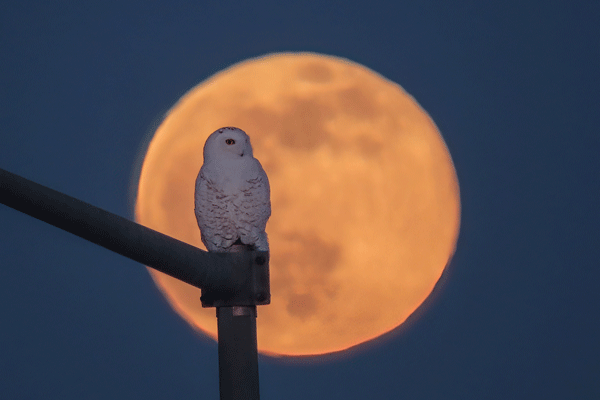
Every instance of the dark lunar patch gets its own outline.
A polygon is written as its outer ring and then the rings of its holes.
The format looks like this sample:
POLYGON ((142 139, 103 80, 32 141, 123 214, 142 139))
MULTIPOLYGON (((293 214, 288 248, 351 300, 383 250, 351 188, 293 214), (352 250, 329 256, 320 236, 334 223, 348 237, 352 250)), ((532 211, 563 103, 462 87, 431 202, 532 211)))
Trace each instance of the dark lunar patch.
POLYGON ((277 278, 273 277, 271 285, 290 288, 286 303, 287 310, 292 315, 304 319, 314 314, 320 302, 326 299, 330 300, 336 296, 337 284, 331 277, 331 273, 337 268, 340 257, 340 247, 335 244, 325 242, 315 235, 299 233, 291 233, 283 237, 285 244, 281 247, 286 250, 272 253, 272 264, 278 271, 277 278))
POLYGON ((300 317, 302 319, 309 317, 314 314, 317 309, 318 302, 313 295, 309 294, 292 294, 288 299, 287 307, 286 308, 289 313, 294 316, 300 317))
POLYGON ((375 140, 366 134, 357 137, 358 148, 361 154, 367 159, 373 159, 379 157, 383 148, 383 144, 375 140))
POLYGON ((282 129, 277 134, 280 141, 284 146, 305 150, 311 150, 328 141, 330 136, 325 129, 324 124, 333 114, 330 108, 324 104, 319 104, 313 100, 289 99, 289 113, 294 117, 283 122, 282 129))
POLYGON ((343 112, 358 118, 371 119, 382 112, 377 110, 376 103, 373 93, 360 87, 352 87, 341 91, 337 94, 338 100, 342 108, 343 112))
POLYGON ((297 76, 300 80, 316 83, 324 83, 329 82, 332 78, 333 74, 330 68, 320 63, 314 63, 310 62, 312 63, 307 63, 299 67, 297 71, 297 76))

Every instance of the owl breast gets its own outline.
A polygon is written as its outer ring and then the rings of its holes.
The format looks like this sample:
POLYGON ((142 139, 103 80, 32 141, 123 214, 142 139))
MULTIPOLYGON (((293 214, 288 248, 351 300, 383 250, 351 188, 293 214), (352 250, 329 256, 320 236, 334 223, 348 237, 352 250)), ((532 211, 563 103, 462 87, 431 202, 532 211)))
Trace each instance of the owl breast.
POLYGON ((264 179, 258 178, 245 181, 243 186, 235 185, 235 190, 230 180, 225 179, 215 182, 205 177, 201 170, 196 183, 195 213, 201 232, 201 238, 209 251, 224 251, 239 239, 246 245, 259 245, 264 248, 266 240, 265 227, 270 214, 270 204, 268 182, 265 187, 264 179))

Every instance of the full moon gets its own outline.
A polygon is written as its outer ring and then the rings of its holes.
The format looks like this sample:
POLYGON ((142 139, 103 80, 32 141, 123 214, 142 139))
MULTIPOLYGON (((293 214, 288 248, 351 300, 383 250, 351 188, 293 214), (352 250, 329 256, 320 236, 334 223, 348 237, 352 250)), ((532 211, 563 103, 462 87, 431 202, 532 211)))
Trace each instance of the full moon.
MULTIPOLYGON (((460 204, 458 182, 450 154, 434 122, 410 95, 397 85, 365 67, 345 59, 311 53, 279 53, 241 62, 211 77, 186 93, 167 114, 148 146, 140 174, 135 211, 137 222, 203 249, 194 213, 194 181, 203 161, 202 148, 209 134, 225 125, 239 127, 251 137, 255 157, 261 161, 271 183, 272 216, 267 225, 270 244, 271 304, 258 308, 257 331, 259 352, 274 356, 317 355, 344 350, 382 335, 403 323, 430 294, 455 250, 460 221, 460 204)), ((217 323, 214 309, 201 308, 200 290, 149 268, 155 282, 175 310, 194 328, 216 339, 217 323)))

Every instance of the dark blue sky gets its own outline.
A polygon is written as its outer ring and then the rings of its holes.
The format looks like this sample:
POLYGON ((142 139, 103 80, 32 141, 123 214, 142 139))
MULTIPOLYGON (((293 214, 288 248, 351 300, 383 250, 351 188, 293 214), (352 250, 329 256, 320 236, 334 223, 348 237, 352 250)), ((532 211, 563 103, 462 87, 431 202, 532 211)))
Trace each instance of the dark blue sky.
MULTIPOLYGON (((456 166, 462 197, 462 226, 456 256, 433 300, 411 322, 384 340, 350 355, 314 363, 260 358, 262 399, 600 399, 600 262, 600 2, 444 2, 440 1, 347 3, 285 2, 210 5, 176 0, 168 2, 128 1, 77 2, 3 1, 0 5, 0 167, 118 214, 131 217, 131 179, 143 141, 181 94, 212 74, 243 59, 277 51, 311 51, 349 58, 402 85, 431 115, 444 136, 456 166)), ((0 397, 10 399, 107 399, 218 398, 217 344, 199 336, 171 310, 142 266, 6 207, 0 205, 0 397)))

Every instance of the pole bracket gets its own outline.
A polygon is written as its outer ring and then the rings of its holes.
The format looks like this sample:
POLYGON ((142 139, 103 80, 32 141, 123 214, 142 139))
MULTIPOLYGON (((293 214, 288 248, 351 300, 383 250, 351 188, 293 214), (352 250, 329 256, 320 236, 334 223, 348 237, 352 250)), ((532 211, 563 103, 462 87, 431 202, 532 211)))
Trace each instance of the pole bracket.
POLYGON ((232 280, 240 284, 234 285, 240 289, 234 292, 225 287, 219 287, 203 288, 201 298, 202 306, 206 308, 211 307, 224 307, 247 306, 265 305, 270 304, 269 252, 263 251, 250 251, 251 257, 243 258, 249 262, 243 262, 237 263, 234 270, 232 280))

